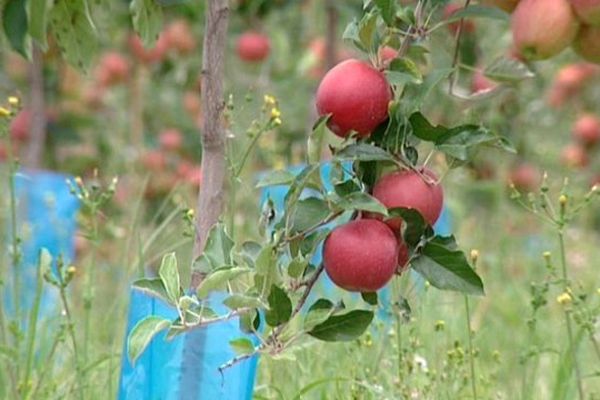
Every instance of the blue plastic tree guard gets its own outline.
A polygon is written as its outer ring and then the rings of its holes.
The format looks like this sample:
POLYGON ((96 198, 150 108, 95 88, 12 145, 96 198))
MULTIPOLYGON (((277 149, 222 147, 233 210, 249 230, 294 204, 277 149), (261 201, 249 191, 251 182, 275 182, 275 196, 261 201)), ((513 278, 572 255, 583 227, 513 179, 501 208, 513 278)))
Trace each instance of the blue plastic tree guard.
MULTIPOLYGON (((155 337, 133 366, 128 359, 126 345, 123 350, 121 377, 118 399, 123 400, 143 399, 148 400, 248 400, 252 398, 258 358, 253 357, 225 370, 221 374, 217 368, 236 356, 229 345, 229 341, 242 337, 254 338, 241 332, 238 318, 201 328, 178 336, 168 342, 163 333, 155 337)), ((175 309, 162 301, 132 289, 127 331, 127 336, 138 321, 149 315, 155 315, 175 320, 177 314, 175 309)), ((210 306, 217 314, 225 314, 229 310, 221 303, 226 294, 218 293, 210 297, 210 306)))
MULTIPOLYGON (((36 277, 40 252, 42 248, 47 249, 53 258, 53 262, 55 267, 57 257, 61 256, 66 263, 72 262, 74 255, 74 239, 76 231, 76 215, 79 208, 79 203, 76 197, 71 194, 67 182, 68 176, 48 171, 34 171, 22 170, 16 174, 15 180, 17 213, 17 234, 22 239, 21 248, 22 256, 20 266, 20 291, 19 296, 24 318, 31 307, 35 296, 36 277)), ((40 319, 50 317, 59 307, 57 290, 49 285, 44 285, 40 307, 40 319)), ((15 313, 13 301, 15 286, 15 278, 12 267, 6 270, 7 282, 3 298, 7 314, 15 313)), ((8 189, 3 194, 8 197, 8 189)))
MULTIPOLYGON (((141 399, 152 400, 250 400, 253 394, 258 357, 254 357, 225 370, 222 375, 217 369, 235 356, 229 345, 230 340, 242 337, 250 338, 256 342, 256 338, 241 333, 238 319, 233 319, 226 322, 208 326, 179 336, 170 341, 166 341, 164 333, 155 337, 133 366, 127 358, 126 343, 123 350, 121 377, 119 388, 119 400, 141 399), (190 356, 187 352, 195 352, 190 356)), ((127 330, 127 337, 138 321, 149 315, 156 315, 175 320, 177 315, 175 310, 161 301, 133 289, 130 294, 130 305, 127 330)), ((320 295, 330 295, 335 292, 338 296, 345 296, 344 300, 348 305, 360 298, 355 295, 338 290, 324 273, 307 301, 307 306, 320 295)), ((288 190, 288 186, 274 186, 263 190, 261 198, 261 205, 269 198, 273 201, 276 212, 282 212, 285 195, 288 190)), ((384 320, 389 319, 389 290, 385 289, 379 292, 381 307, 379 317, 384 320)), ((221 302, 226 294, 214 294, 210 299, 210 307, 220 315, 229 312, 221 302)), ((449 221, 448 214, 445 210, 436 226, 437 232, 443 234, 449 232, 449 221)), ((330 164, 324 164, 321 169, 322 178, 328 190, 332 189, 329 178, 330 164)), ((321 259, 320 249, 311 262, 318 264, 321 259)), ((289 169, 292 173, 299 173, 304 166, 296 166, 289 169)), ((316 195, 314 191, 307 190, 302 196, 316 195)))

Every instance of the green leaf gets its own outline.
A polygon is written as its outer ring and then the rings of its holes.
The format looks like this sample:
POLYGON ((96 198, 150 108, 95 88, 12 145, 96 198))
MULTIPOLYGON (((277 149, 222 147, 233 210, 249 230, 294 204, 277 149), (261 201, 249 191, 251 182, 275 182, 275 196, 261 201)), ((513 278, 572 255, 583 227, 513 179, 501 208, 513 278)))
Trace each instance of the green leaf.
POLYGON ((410 83, 421 84, 423 81, 423 77, 417 65, 411 60, 407 58, 395 58, 391 63, 388 70, 385 73, 390 83, 397 86, 403 85, 410 82, 410 83))
POLYGON ((265 319, 268 325, 273 327, 278 326, 288 321, 289 321, 292 311, 292 304, 290 299, 285 291, 276 285, 272 285, 270 293, 268 297, 269 309, 265 314, 265 319))
POLYGON ((169 327, 171 323, 169 320, 156 316, 148 316, 137 323, 129 334, 127 345, 128 356, 131 364, 134 364, 137 359, 143 352, 156 334, 169 327))
POLYGON ((324 322, 332 315, 335 310, 334 304, 330 300, 322 298, 313 303, 309 309, 304 319, 303 329, 306 331, 310 331, 316 326, 324 322))
POLYGON ((253 333, 259 330, 260 324, 260 313, 255 310, 254 312, 250 311, 242 314, 239 318, 239 324, 241 332, 249 333, 253 333))
POLYGON ((292 211, 299 199, 303 191, 307 187, 312 187, 318 189, 320 188, 320 181, 319 164, 314 164, 306 167, 297 175, 291 185, 285 198, 286 219, 288 212, 292 211))
POLYGON ((211 292, 225 285, 225 283, 233 280, 242 275, 252 271, 252 269, 245 267, 222 267, 213 271, 203 279, 197 289, 196 293, 198 298, 205 298, 211 292))
POLYGON ((276 170, 270 172, 266 175, 261 178, 257 184, 255 188, 261 188, 270 186, 281 185, 288 185, 292 183, 295 179, 295 175, 290 172, 286 170, 276 170))
POLYGON ((309 136, 307 146, 308 146, 307 155, 309 164, 314 164, 319 163, 321 159, 321 155, 326 131, 327 122, 329 118, 329 115, 319 118, 315 124, 310 135, 309 136))
POLYGON ((361 191, 361 188, 354 180, 350 179, 335 185, 334 186, 334 190, 337 195, 341 197, 343 197, 352 193, 361 191))
POLYGON ((2 11, 2 15, 4 32, 12 48, 26 58, 27 58, 27 53, 25 47, 28 25, 26 6, 26 0, 7 0, 2 11))
POLYGON ((92 21, 86 0, 56 0, 49 14, 49 21, 53 34, 57 41, 58 45, 67 61, 71 64, 82 70, 87 70, 94 59, 95 54, 98 47, 98 41, 95 27, 92 21))
POLYGON ((367 51, 361 42, 359 35, 359 20, 355 19, 347 25, 342 36, 343 40, 351 41, 357 48, 363 51, 367 51))
POLYGON ((236 310, 242 308, 252 308, 269 309, 268 305, 267 305, 258 297, 240 294, 233 294, 222 301, 224 305, 233 310, 236 310))
POLYGON ((382 17, 386 24, 391 27, 395 26, 396 4, 396 0, 374 0, 375 4, 380 11, 382 17))
POLYGON ((403 208, 402 207, 389 209, 389 213, 390 217, 400 217, 403 221, 403 232, 402 236, 405 242, 411 246, 416 246, 425 232, 428 226, 423 217, 416 209, 403 208))
POLYGON ((513 58, 503 57, 499 57, 493 61, 490 65, 485 68, 484 73, 485 76, 495 81, 507 83, 514 83, 534 77, 535 75, 527 65, 513 58))
POLYGON ((483 283, 481 279, 471 267, 468 262, 463 252, 454 249, 455 243, 453 239, 437 237, 427 243, 422 250, 422 254, 412 261, 412 267, 435 287, 441 289, 458 291, 467 294, 480 295, 484 295, 483 283))
POLYGON ((362 299, 367 303, 374 306, 378 305, 378 297, 376 292, 362 292, 361 295, 362 299))
POLYGON ((420 112, 416 112, 409 117, 409 121, 413 129, 413 134, 419 138, 423 140, 432 142, 437 143, 442 143, 447 136, 448 135, 449 129, 442 126, 433 126, 420 112))
POLYGON ((314 227, 328 217, 330 210, 328 204, 323 200, 316 197, 308 197, 297 202, 296 209, 292 219, 292 223, 291 230, 293 233, 302 232, 314 227))
POLYGON ((467 7, 459 10, 454 13, 446 19, 445 18, 444 22, 448 23, 457 21, 464 18, 481 18, 494 19, 503 21, 507 21, 511 18, 509 14, 496 7, 485 6, 481 5, 470 5, 467 7))
POLYGON ((408 84, 405 88, 405 92, 403 95, 403 100, 401 104, 405 114, 408 114, 421 108, 424 102, 435 87, 452 73, 453 69, 448 68, 446 69, 441 69, 435 70, 424 78, 422 84, 408 84))
POLYGON ((387 208, 378 200, 372 196, 367 193, 363 192, 354 192, 340 199, 336 204, 339 207, 345 210, 358 210, 372 212, 381 214, 387 217, 388 213, 387 208))
POLYGON ((152 48, 162 29, 162 21, 163 19, 162 10, 159 4, 153 0, 132 0, 130 7, 134 29, 141 39, 144 46, 152 48))
POLYGON ((137 290, 141 291, 147 294, 158 298, 166 302, 166 303, 170 303, 169 297, 166 290, 161 278, 142 278, 133 282, 132 287, 137 290))
POLYGON ((225 224, 219 223, 211 228, 206 243, 204 251, 195 262, 194 269, 204 273, 209 273, 211 270, 230 265, 232 264, 231 257, 231 252, 234 246, 234 243, 225 230, 225 224))
POLYGON ((53 4, 52 0, 30 0, 28 13, 29 15, 29 22, 28 27, 30 36, 34 39, 43 51, 46 51, 48 47, 47 38, 48 16, 53 4))
POLYGON ((308 261, 303 257, 299 255, 292 260, 288 265, 287 270, 288 275, 292 278, 298 278, 302 276, 308 265, 308 261))
POLYGON ((229 343, 231 347, 238 356, 251 354, 255 352, 255 347, 251 340, 247 338, 239 338, 231 341, 229 343))
POLYGON ((280 280, 279 272, 277 262, 277 257, 275 252, 273 246, 265 246, 261 251, 257 257, 255 271, 256 269, 255 283, 256 281, 258 289, 265 297, 269 294, 270 289, 273 284, 277 284, 280 280))
POLYGON ((327 341, 348 341, 353 340, 362 335, 371 322, 374 316, 373 311, 361 310, 354 310, 344 314, 331 316, 325 321, 319 324, 309 331, 308 334, 320 340, 327 341))
POLYGON ((358 34, 360 41, 362 45, 365 49, 371 49, 374 40, 374 36, 376 32, 377 24, 377 15, 371 12, 364 15, 359 24, 358 30, 358 34))
POLYGON ((181 289, 179 272, 178 271, 177 260, 174 252, 171 252, 163 257, 159 271, 159 276, 161 279, 167 294, 170 303, 176 305, 180 295, 181 289))
POLYGON ((335 153, 336 159, 343 160, 375 161, 395 161, 391 154, 380 148, 369 144, 359 143, 361 144, 352 144, 345 147, 335 153))

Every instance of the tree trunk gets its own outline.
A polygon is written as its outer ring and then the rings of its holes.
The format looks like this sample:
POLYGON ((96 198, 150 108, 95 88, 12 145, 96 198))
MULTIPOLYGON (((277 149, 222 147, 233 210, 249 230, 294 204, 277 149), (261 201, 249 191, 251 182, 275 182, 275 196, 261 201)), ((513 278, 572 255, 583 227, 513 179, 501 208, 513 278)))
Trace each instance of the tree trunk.
MULTIPOLYGON (((225 131, 222 124, 222 115, 225 105, 223 89, 224 61, 228 20, 228 0, 210 0, 208 3, 203 50, 203 57, 201 91, 201 99, 203 120, 202 125, 202 142, 203 146, 202 163, 202 181, 198 197, 196 217, 196 237, 194 251, 194 256, 198 257, 204 249, 208 233, 217 222, 223 210, 225 202, 224 190, 227 167, 225 157, 225 131)), ((192 271, 192 288, 198 287, 203 275, 198 271, 192 271)))
POLYGON ((41 168, 44 147, 46 139, 46 127, 47 121, 46 116, 44 94, 43 63, 43 53, 37 44, 33 43, 32 48, 32 60, 29 71, 30 77, 30 94, 31 122, 29 136, 29 143, 26 151, 24 163, 28 168, 37 169, 41 168))
POLYGON ((325 6, 326 10, 327 19, 326 40, 326 63, 327 71, 337 64, 337 36, 338 16, 338 12, 334 0, 326 0, 325 6))

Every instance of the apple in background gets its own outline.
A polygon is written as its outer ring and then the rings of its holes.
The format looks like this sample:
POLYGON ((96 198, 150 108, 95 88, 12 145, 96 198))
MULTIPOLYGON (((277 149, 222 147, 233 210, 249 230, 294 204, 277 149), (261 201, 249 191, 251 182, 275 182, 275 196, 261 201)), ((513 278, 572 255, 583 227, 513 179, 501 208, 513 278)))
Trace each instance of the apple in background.
POLYGON ((573 127, 573 137, 580 143, 587 147, 591 147, 597 144, 600 140, 600 118, 599 118, 593 114, 587 113, 579 116, 573 127))
POLYGON ((585 60, 595 63, 600 63, 600 27, 596 27, 588 25, 582 25, 575 39, 572 44, 574 51, 585 60))
POLYGON ((186 112, 195 120, 197 119, 200 114, 201 110, 201 103, 200 94, 193 90, 189 90, 184 93, 183 100, 183 106, 186 112))
POLYGON ((549 101, 550 105, 556 108, 562 106, 565 101, 578 94, 579 92, 587 82, 597 74, 600 69, 599 67, 590 63, 582 62, 567 65, 559 70, 550 89, 549 96, 549 101))
POLYGON ((589 159, 588 155, 586 151, 581 145, 577 144, 570 144, 564 148, 561 154, 561 160, 565 166, 575 169, 580 169, 586 167, 589 163, 589 159))
POLYGON ((512 13, 515 9, 517 6, 519 2, 519 0, 481 0, 482 4, 490 6, 494 6, 503 10, 508 13, 512 13))
POLYGON ((130 71, 130 65, 126 58, 117 52, 111 51, 102 55, 95 73, 96 79, 100 86, 107 87, 124 82, 128 79, 130 71))
POLYGON ((511 25, 514 47, 528 60, 543 60, 557 55, 570 45, 577 33, 579 23, 570 5, 568 0, 521 0, 512 15, 511 25))
POLYGON ((159 143, 162 148, 167 151, 175 152, 181 149, 183 142, 183 137, 180 131, 174 128, 170 128, 163 131, 159 134, 159 143))
POLYGON ((399 261, 399 249, 396 237, 390 228, 380 221, 372 219, 362 219, 349 222, 334 229, 324 242, 323 259, 325 270, 332 281, 338 286, 348 291, 359 292, 374 292, 385 286, 395 274, 399 261))
MULTIPOLYGON (((451 17, 456 12, 463 8, 463 5, 451 3, 446 5, 443 11, 443 19, 447 19, 451 17)), ((472 21, 465 19, 463 22, 463 27, 462 31, 465 33, 475 33, 475 25, 472 21)), ((460 25, 460 21, 456 21, 448 24, 448 28, 452 34, 456 34, 458 30, 460 25)))
POLYGON ((153 47, 150 49, 145 48, 141 40, 137 35, 133 34, 129 36, 128 43, 131 52, 139 61, 145 64, 157 63, 163 61, 168 50, 169 44, 166 35, 162 32, 153 47))
POLYGON ((147 169, 151 171, 157 172, 162 171, 166 168, 167 160, 165 154, 158 150, 148 150, 142 154, 141 159, 141 164, 147 169))
POLYGON ((483 70, 478 68, 473 74, 472 78, 471 87, 472 93, 476 93, 480 92, 489 91, 497 87, 497 84, 493 81, 486 77, 483 70))
MULTIPOLYGON (((441 213, 443 205, 443 191, 441 186, 437 182, 437 177, 432 171, 425 169, 420 174, 412 170, 403 170, 391 173, 380 178, 373 187, 373 196, 388 208, 394 208, 401 207, 414 209, 420 213, 428 224, 434 225, 441 213), (426 182, 426 179, 431 182, 426 182)), ((399 232, 401 228, 402 222, 401 218, 393 218, 385 221, 394 231, 399 232)))
POLYGON ((392 90, 383 73, 365 62, 354 59, 350 59, 340 63, 327 72, 320 83, 316 95, 316 106, 319 116, 331 115, 328 124, 329 129, 338 136, 347 137, 352 131, 356 131, 360 137, 367 137, 378 125, 386 120, 388 116, 388 105, 392 98, 392 90))
POLYGON ((398 51, 395 49, 389 46, 384 46, 379 49, 379 59, 382 65, 386 66, 390 64, 398 55, 398 51))
POLYGON ((174 50, 180 54, 187 55, 192 53, 196 49, 197 43, 189 23, 183 19, 178 19, 166 26, 164 33, 168 47, 174 50))
POLYGON ((11 121, 9 129, 11 139, 19 142, 23 142, 29 140, 31 125, 32 113, 30 109, 24 108, 18 112, 16 116, 11 121))
POLYGON ((517 190, 525 193, 534 191, 541 183, 541 175, 538 169, 533 165, 526 163, 520 163, 513 167, 509 172, 508 181, 512 183, 517 190))
POLYGON ((600 26, 600 0, 569 0, 579 19, 586 24, 597 26, 600 26))
POLYGON ((269 56, 270 50, 270 39, 264 34, 252 31, 244 32, 238 39, 237 44, 237 53, 240 59, 246 62, 260 62, 264 60, 269 56))

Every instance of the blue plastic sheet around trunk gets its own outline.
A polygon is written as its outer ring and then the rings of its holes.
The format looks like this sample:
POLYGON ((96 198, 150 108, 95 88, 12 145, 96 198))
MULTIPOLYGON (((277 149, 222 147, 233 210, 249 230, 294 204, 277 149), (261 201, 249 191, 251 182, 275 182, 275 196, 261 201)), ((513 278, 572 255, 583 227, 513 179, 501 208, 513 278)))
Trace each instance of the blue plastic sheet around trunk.
MULTIPOLYGON (((21 247, 22 257, 19 266, 19 297, 24 319, 27 311, 31 308, 35 294, 36 277, 40 250, 46 248, 52 256, 56 266, 56 257, 61 256, 66 263, 72 262, 74 255, 74 240, 76 229, 76 215, 79 208, 79 203, 76 197, 71 194, 67 182, 68 176, 46 171, 35 171, 21 170, 15 176, 17 223, 17 235, 22 240, 21 247)), ((55 288, 45 285, 42 296, 40 308, 40 319, 52 316, 59 309, 58 293, 55 288)), ((6 272, 7 282, 3 296, 4 305, 8 314, 14 313, 14 307, 13 300, 16 280, 13 269, 9 268, 6 272)), ((3 195, 8 197, 9 193, 7 189, 3 195)), ((12 230, 8 227, 9 236, 12 230)))

